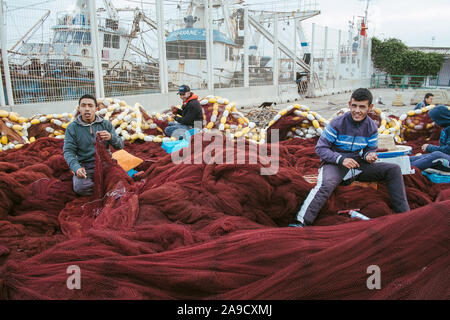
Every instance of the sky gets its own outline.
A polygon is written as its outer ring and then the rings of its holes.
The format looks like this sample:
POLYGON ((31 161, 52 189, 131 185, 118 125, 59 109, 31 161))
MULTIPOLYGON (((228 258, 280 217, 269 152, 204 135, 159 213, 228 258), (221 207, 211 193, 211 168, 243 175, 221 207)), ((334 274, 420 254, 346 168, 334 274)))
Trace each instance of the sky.
MULTIPOLYGON (((369 2, 368 18, 369 36, 374 35, 380 39, 397 38, 403 41, 407 46, 435 46, 450 47, 450 21, 449 17, 450 9, 450 0, 373 0, 369 2), (436 38, 432 42, 432 36, 436 38)), ((321 11, 320 15, 313 18, 309 21, 319 24, 337 28, 343 28, 353 16, 363 16, 365 11, 366 1, 352 0, 319 0, 319 6, 321 11)))
MULTIPOLYGON (((437 46, 450 47, 450 20, 448 16, 450 9, 450 0, 371 0, 369 4, 368 17, 369 37, 374 35, 380 38, 397 38, 403 41, 407 46, 437 46)), ((244 2, 252 9, 263 9, 270 10, 291 11, 298 7, 299 2, 306 3, 317 2, 321 14, 308 20, 308 23, 314 22, 316 24, 346 31, 348 26, 348 21, 364 15, 367 0, 248 0, 244 2)), ((69 3, 73 3, 77 0, 5 0, 10 11, 6 15, 11 17, 8 21, 9 25, 8 34, 16 34, 23 33, 25 26, 31 27, 41 15, 48 9, 61 9, 69 3), (19 9, 26 6, 30 7, 26 9, 19 9), (29 16, 34 13, 34 17, 29 16)), ((165 0, 165 17, 169 16, 182 18, 177 9, 177 3, 183 8, 187 8, 188 0, 165 0)), ((154 0, 112 0, 113 4, 118 7, 128 6, 133 7, 142 5, 154 9, 154 0)), ((96 0, 98 6, 102 4, 104 0, 96 0)), ((7 39, 11 41, 17 40, 17 36, 13 39, 7 39)), ((41 34, 42 39, 47 35, 41 34)))

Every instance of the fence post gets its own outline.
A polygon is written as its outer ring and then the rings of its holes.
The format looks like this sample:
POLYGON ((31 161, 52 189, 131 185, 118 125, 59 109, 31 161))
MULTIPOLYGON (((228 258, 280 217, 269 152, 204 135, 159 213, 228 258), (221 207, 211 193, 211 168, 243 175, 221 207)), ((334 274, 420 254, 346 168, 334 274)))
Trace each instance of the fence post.
POLYGON ((324 40, 324 46, 323 65, 323 69, 324 73, 323 74, 323 78, 325 86, 327 86, 327 76, 328 70, 327 55, 328 45, 327 47, 328 41, 328 26, 325 27, 324 40))
POLYGON ((310 57, 310 68, 309 79, 308 94, 311 98, 314 94, 314 47, 315 27, 315 23, 312 23, 312 34, 311 38, 310 57))
POLYGON ((247 6, 244 10, 244 87, 249 87, 249 50, 250 38, 248 12, 248 8, 247 6))
MULTIPOLYGON (((273 84, 274 86, 278 87, 279 83, 279 69, 278 48, 278 14, 274 13, 273 21, 274 25, 274 31, 273 52, 273 84)), ((278 92, 278 88, 277 87, 277 92, 278 92)))
MULTIPOLYGON (((6 105, 5 97, 4 93, 3 80, 2 72, 0 72, 0 105, 1 107, 5 107, 6 105)), ((1 70, 1 66, 0 68, 1 70)))
POLYGON ((368 38, 367 41, 368 41, 367 46, 367 69, 366 71, 367 77, 371 78, 371 54, 372 42, 372 38, 368 38))
POLYGON ((159 65, 160 89, 162 94, 168 93, 168 74, 167 65, 166 48, 164 38, 165 40, 164 33, 164 21, 163 0, 156 0, 155 4, 156 6, 156 15, 158 27, 158 38, 159 60, 159 65))
POLYGON ((297 18, 294 18, 294 51, 293 70, 293 81, 295 81, 297 80, 296 75, 297 65, 296 60, 298 56, 297 53, 297 28, 298 22, 297 18))
MULTIPOLYGON (((10 71, 9 66, 7 45, 6 38, 6 25, 5 21, 6 13, 4 9, 4 5, 3 0, 0 0, 1 11, 0 20, 0 33, 2 53, 2 58, 4 70, 5 78, 5 83, 7 94, 8 103, 10 106, 14 106, 14 98, 12 89, 10 71)), ((2 96, 4 95, 3 88, 2 89, 2 96)), ((6 106, 6 100, 5 103, 6 106)))
POLYGON ((104 98, 105 96, 104 90, 104 86, 102 74, 101 57, 101 52, 99 42, 98 24, 96 12, 95 0, 89 0, 88 7, 89 8, 90 26, 92 37, 91 36, 92 41, 93 53, 92 52, 94 63, 94 76, 96 95, 98 97, 104 98))
POLYGON ((335 79, 339 90, 341 90, 342 89, 341 84, 341 82, 339 78, 340 73, 341 51, 342 32, 342 30, 339 30, 338 33, 338 44, 337 61, 335 69, 334 76, 335 79))
POLYGON ((206 19, 205 17, 206 31, 206 37, 207 59, 207 68, 208 86, 208 90, 213 91, 214 89, 214 73, 213 44, 213 40, 212 17, 212 7, 211 0, 205 0, 205 11, 206 19))

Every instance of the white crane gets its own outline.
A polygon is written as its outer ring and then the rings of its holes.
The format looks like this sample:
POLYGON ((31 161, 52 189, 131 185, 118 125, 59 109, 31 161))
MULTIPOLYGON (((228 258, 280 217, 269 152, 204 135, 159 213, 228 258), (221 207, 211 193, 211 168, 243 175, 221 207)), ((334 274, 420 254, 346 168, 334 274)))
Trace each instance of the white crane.
POLYGON ((119 20, 119 16, 117 11, 110 0, 104 0, 104 4, 107 12, 110 18, 114 20, 119 20))

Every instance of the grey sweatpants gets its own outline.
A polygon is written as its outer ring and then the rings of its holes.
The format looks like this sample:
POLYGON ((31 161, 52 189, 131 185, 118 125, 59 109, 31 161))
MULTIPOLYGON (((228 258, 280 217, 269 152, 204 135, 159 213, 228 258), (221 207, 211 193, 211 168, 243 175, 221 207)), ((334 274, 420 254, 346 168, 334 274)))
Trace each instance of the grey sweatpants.
POLYGON ((82 196, 87 196, 92 194, 93 192, 94 181, 95 162, 90 162, 81 164, 85 169, 87 174, 87 178, 78 178, 75 174, 73 177, 73 188, 75 193, 82 196))
MULTIPOLYGON (((317 184, 310 192, 297 215, 297 220, 306 225, 311 225, 317 217, 319 212, 334 190, 342 181, 350 169, 334 164, 325 164, 319 168, 317 184)), ((356 181, 361 181, 365 182, 382 181, 386 182, 392 206, 395 212, 400 213, 410 211, 406 195, 403 178, 400 167, 395 164, 379 162, 370 164, 366 162, 361 162, 358 170, 363 171, 353 179, 356 181)))

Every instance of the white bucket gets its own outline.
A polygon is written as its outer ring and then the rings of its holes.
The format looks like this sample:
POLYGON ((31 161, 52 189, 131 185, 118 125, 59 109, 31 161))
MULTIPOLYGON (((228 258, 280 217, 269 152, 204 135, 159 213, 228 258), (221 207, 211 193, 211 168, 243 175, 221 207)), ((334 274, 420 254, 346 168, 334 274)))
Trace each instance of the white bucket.
POLYGON ((389 158, 379 158, 376 162, 394 163, 400 166, 402 174, 404 175, 413 174, 415 173, 415 170, 411 168, 409 156, 405 155, 401 156, 389 158))

